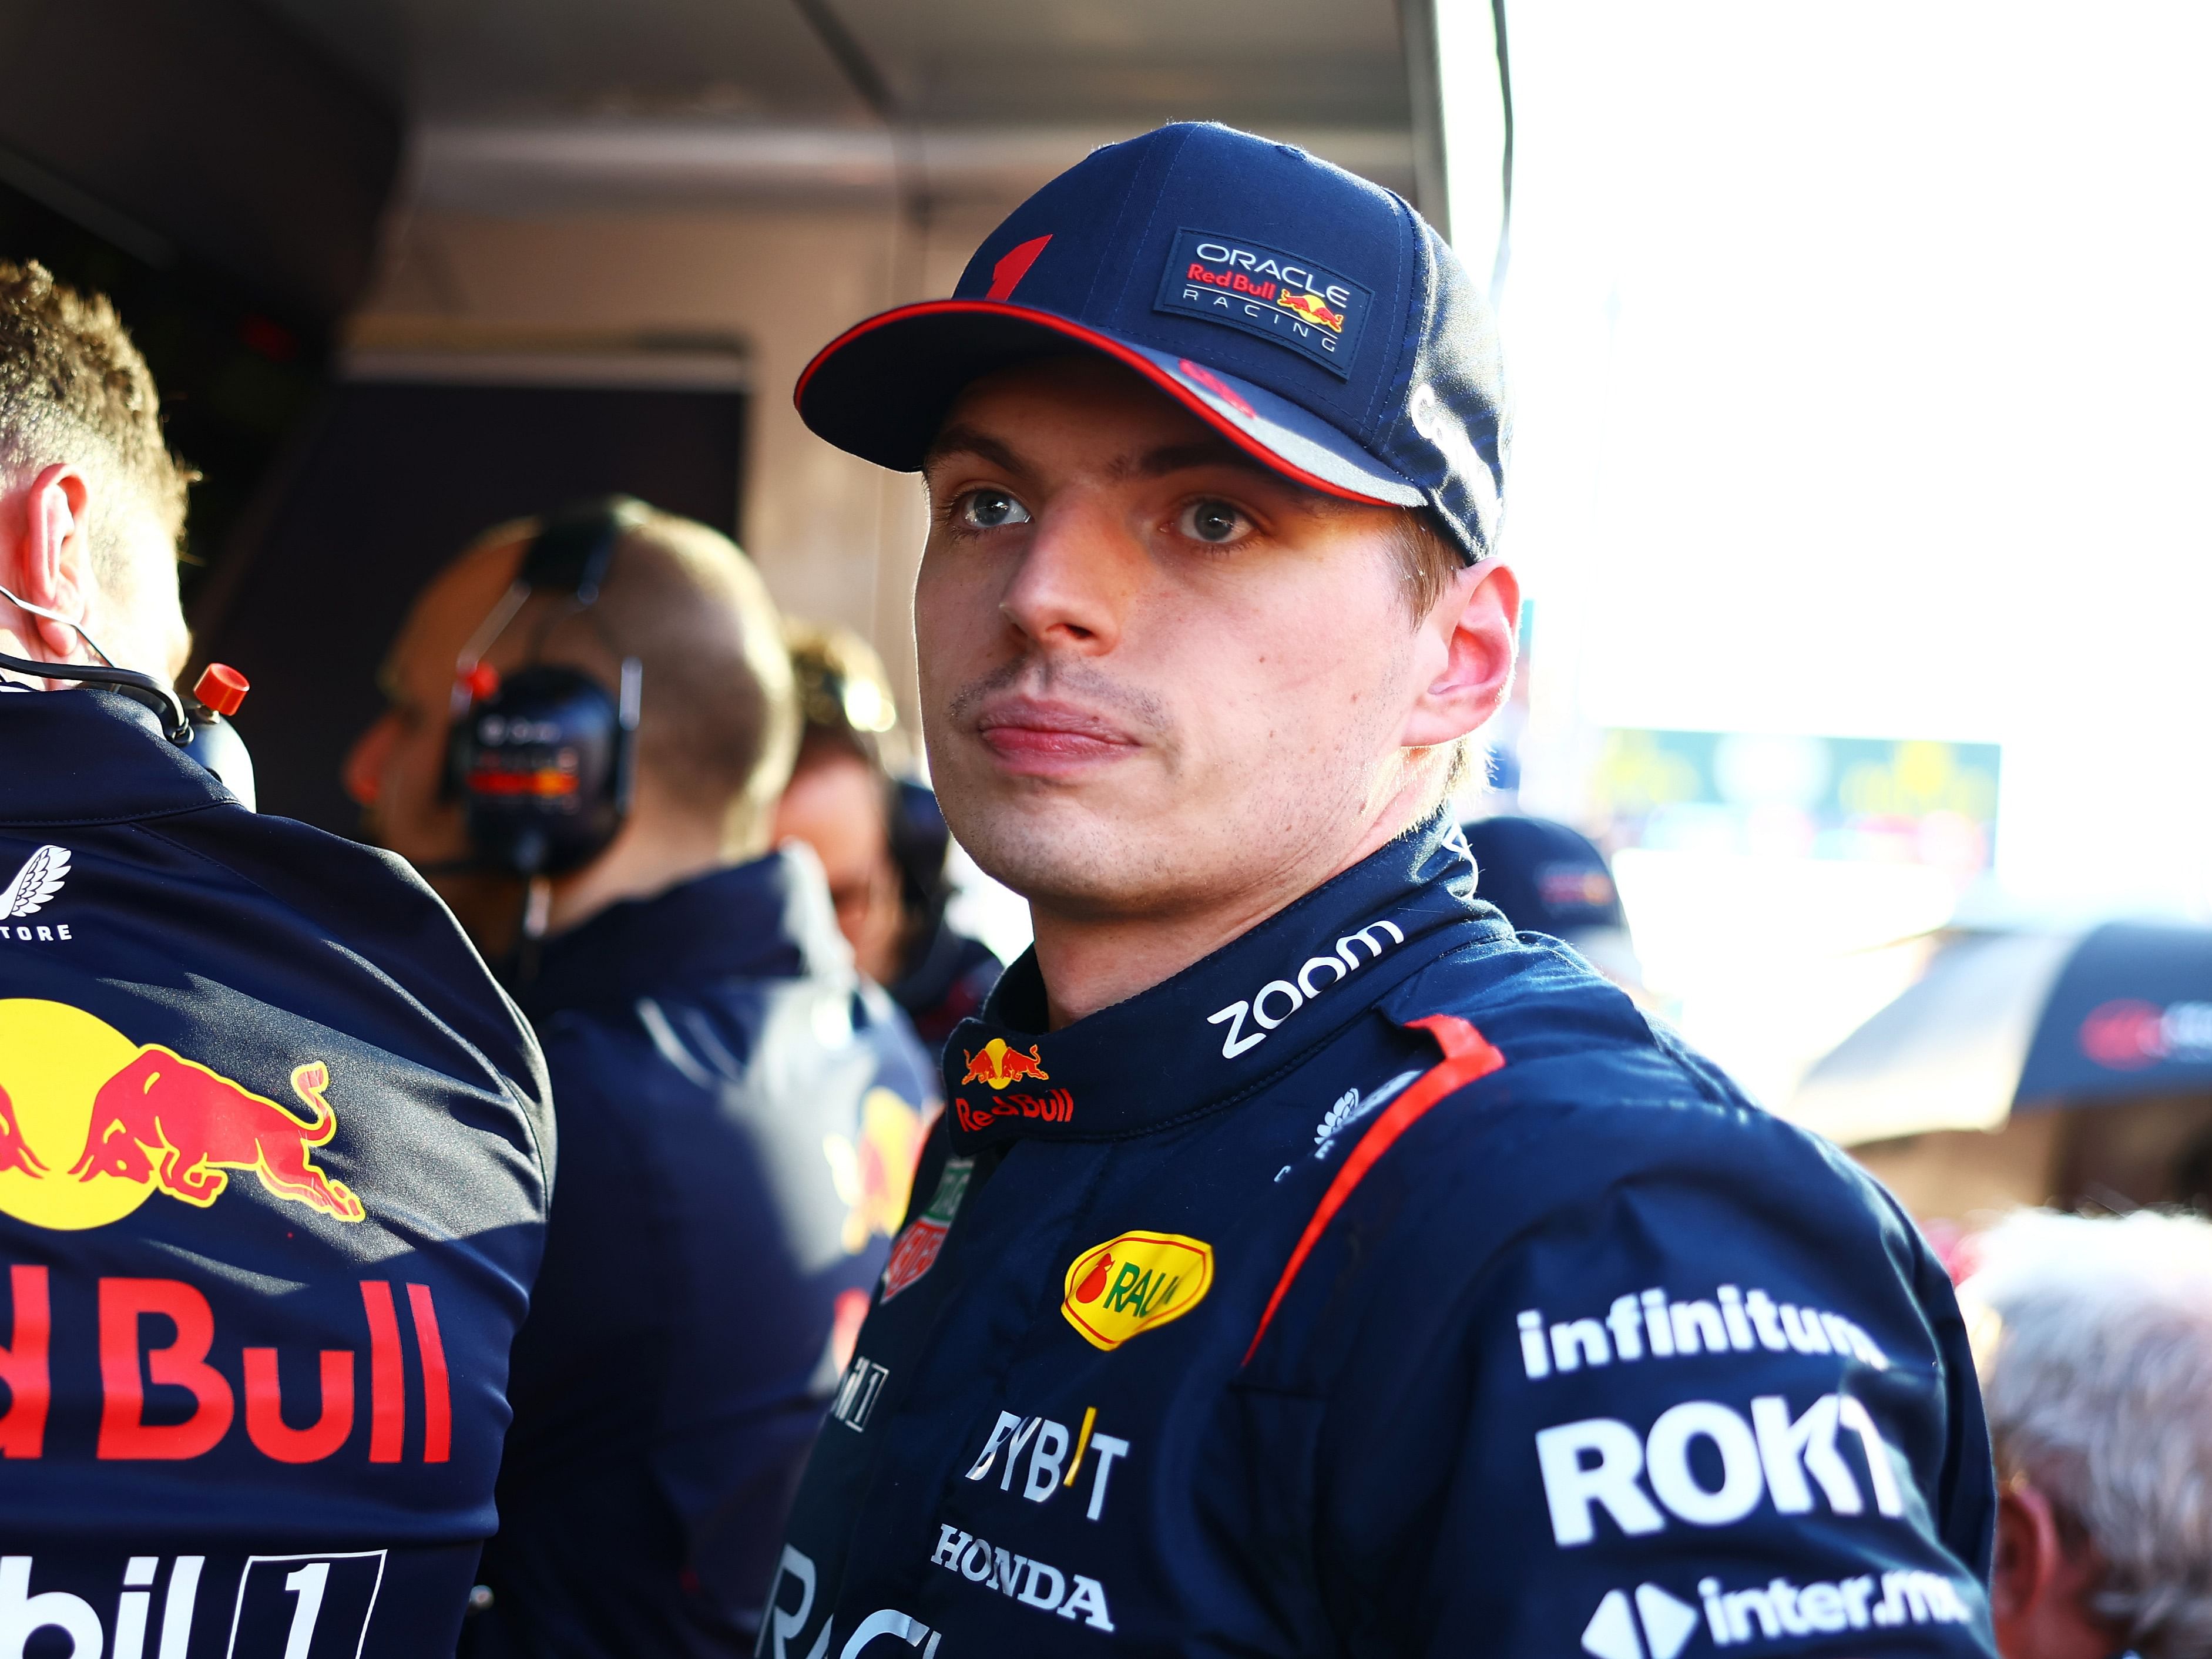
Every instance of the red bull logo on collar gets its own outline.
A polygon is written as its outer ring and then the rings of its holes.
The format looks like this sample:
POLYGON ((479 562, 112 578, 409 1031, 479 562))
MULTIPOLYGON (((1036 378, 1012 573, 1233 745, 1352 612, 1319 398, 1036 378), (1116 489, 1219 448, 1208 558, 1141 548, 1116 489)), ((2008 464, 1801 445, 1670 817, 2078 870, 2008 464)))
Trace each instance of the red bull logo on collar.
POLYGON ((1000 1038, 989 1039, 980 1054, 963 1052, 967 1068, 962 1085, 979 1082, 995 1091, 1006 1090, 1017 1081, 1030 1078, 1040 1081, 1049 1080, 1042 1061, 1041 1045, 1031 1045, 1026 1054, 1011 1048, 1000 1038))
POLYGON ((270 1195, 349 1224, 364 1219, 362 1200, 316 1164, 313 1154, 336 1134, 337 1114, 325 1096, 331 1080, 325 1061, 312 1060, 293 1066, 289 1081, 305 1116, 159 1044, 137 1044, 97 1018, 68 1005, 37 999, 0 1000, 0 1212, 40 1228, 76 1231, 109 1224, 131 1213, 156 1191, 205 1209, 228 1188, 232 1172, 252 1172, 270 1195))

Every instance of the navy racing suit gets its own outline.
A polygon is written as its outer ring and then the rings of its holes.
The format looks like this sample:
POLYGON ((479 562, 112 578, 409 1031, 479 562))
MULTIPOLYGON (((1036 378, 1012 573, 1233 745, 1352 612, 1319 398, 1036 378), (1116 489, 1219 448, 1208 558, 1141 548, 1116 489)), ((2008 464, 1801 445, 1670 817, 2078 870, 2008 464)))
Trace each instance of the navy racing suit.
POLYGON ((411 1659, 452 1651, 493 1510, 510 1352, 543 1248, 553 1152, 545 1075, 537 1042, 441 902, 397 859, 295 823, 251 814, 131 702, 100 690, 0 693, 0 1655, 111 1659, 411 1659))
POLYGON ((857 975, 811 851, 796 847, 611 907, 550 941, 522 1002, 544 1040, 566 1163, 530 1316, 513 1350, 514 1413, 497 1491, 502 1524, 480 1567, 490 1601, 467 1621, 461 1650, 471 1659, 708 1659, 750 1650, 790 1499, 904 1209, 933 1084, 922 1051, 887 995, 857 975))
POLYGON ((1677 1656, 1989 1652, 1984 1580, 1994 1505, 1990 1455, 1965 1335, 1945 1273, 1895 1203, 1832 1146, 1766 1115, 1555 941, 1515 934, 1474 892, 1476 872, 1456 830, 1433 821, 1155 988, 1050 1033, 1033 955, 1019 962, 947 1049, 948 1108, 793 1513, 760 1650, 766 1659, 955 1659, 1001 1654, 1677 1656))

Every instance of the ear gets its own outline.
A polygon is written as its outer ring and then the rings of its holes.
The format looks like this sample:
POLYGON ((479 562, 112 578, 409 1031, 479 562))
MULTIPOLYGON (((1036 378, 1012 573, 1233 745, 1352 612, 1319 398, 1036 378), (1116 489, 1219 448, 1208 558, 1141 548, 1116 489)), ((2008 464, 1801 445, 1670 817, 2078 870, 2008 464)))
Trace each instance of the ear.
POLYGON ((1420 748, 1450 743, 1478 729, 1495 714, 1508 694, 1514 664, 1520 602, 1517 578, 1508 565, 1487 561, 1461 571, 1420 626, 1418 656, 1429 677, 1409 712, 1400 741, 1403 748, 1420 748))
MULTIPOLYGON (((43 469, 24 493, 24 523, 18 574, 23 584, 22 595, 29 602, 71 619, 83 620, 92 599, 88 519, 90 490, 83 474, 72 465, 59 463, 43 469)), ((75 654, 78 642, 76 632, 62 623, 36 618, 36 632, 47 648, 64 661, 75 654)))
POLYGON ((2022 1634, 2051 1598, 2062 1563, 2062 1547, 2049 1498, 2023 1480, 2015 1479, 2002 1488, 1999 1497, 1990 1593, 1991 1611, 2000 1648, 2009 1655, 2027 1650, 2022 1634))

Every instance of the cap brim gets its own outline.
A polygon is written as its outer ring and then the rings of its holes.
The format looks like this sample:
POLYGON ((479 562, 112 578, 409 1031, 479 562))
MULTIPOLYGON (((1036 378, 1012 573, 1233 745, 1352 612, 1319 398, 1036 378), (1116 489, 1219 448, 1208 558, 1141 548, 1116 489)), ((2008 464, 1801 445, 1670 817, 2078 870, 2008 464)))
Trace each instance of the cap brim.
POLYGON ((1237 377, 1042 311, 995 301, 942 300, 900 307, 863 321, 824 347, 802 373, 793 400, 808 428, 840 448, 895 471, 918 471, 951 404, 966 386, 1002 368, 1073 349, 1096 351, 1139 374, 1272 470, 1302 484, 1338 497, 1376 505, 1419 506, 1427 499, 1419 487, 1382 464, 1334 426, 1282 398, 1237 377))

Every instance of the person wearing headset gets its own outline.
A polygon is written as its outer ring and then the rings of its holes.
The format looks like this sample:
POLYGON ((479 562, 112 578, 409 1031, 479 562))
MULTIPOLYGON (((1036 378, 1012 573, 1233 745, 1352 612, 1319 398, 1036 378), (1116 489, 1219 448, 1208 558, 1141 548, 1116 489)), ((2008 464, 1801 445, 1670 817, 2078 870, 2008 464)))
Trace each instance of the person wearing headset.
POLYGON ((355 744, 345 775, 374 837, 428 872, 507 980, 544 1043, 566 1153, 544 1271, 514 1358, 514 1420, 499 1485, 501 1531, 488 1547, 462 1650, 475 1659, 509 1656, 729 1656, 750 1650, 786 1507, 904 1206, 931 1086, 926 1061, 889 999, 853 973, 819 864, 803 847, 769 851, 769 817, 791 769, 799 719, 778 616, 754 568, 725 536, 620 497, 489 532, 419 595, 384 670, 389 709, 355 744))
POLYGON ((555 1148, 539 1047, 441 903, 398 859, 290 822, 254 815, 242 746, 201 700, 235 709, 244 678, 211 668, 195 699, 171 689, 188 651, 173 559, 190 475, 165 449, 154 381, 107 301, 58 286, 40 266, 0 264, 0 1651, 193 1659, 246 1653, 416 1656, 453 1649, 493 1511, 511 1344, 540 1261, 555 1148))

